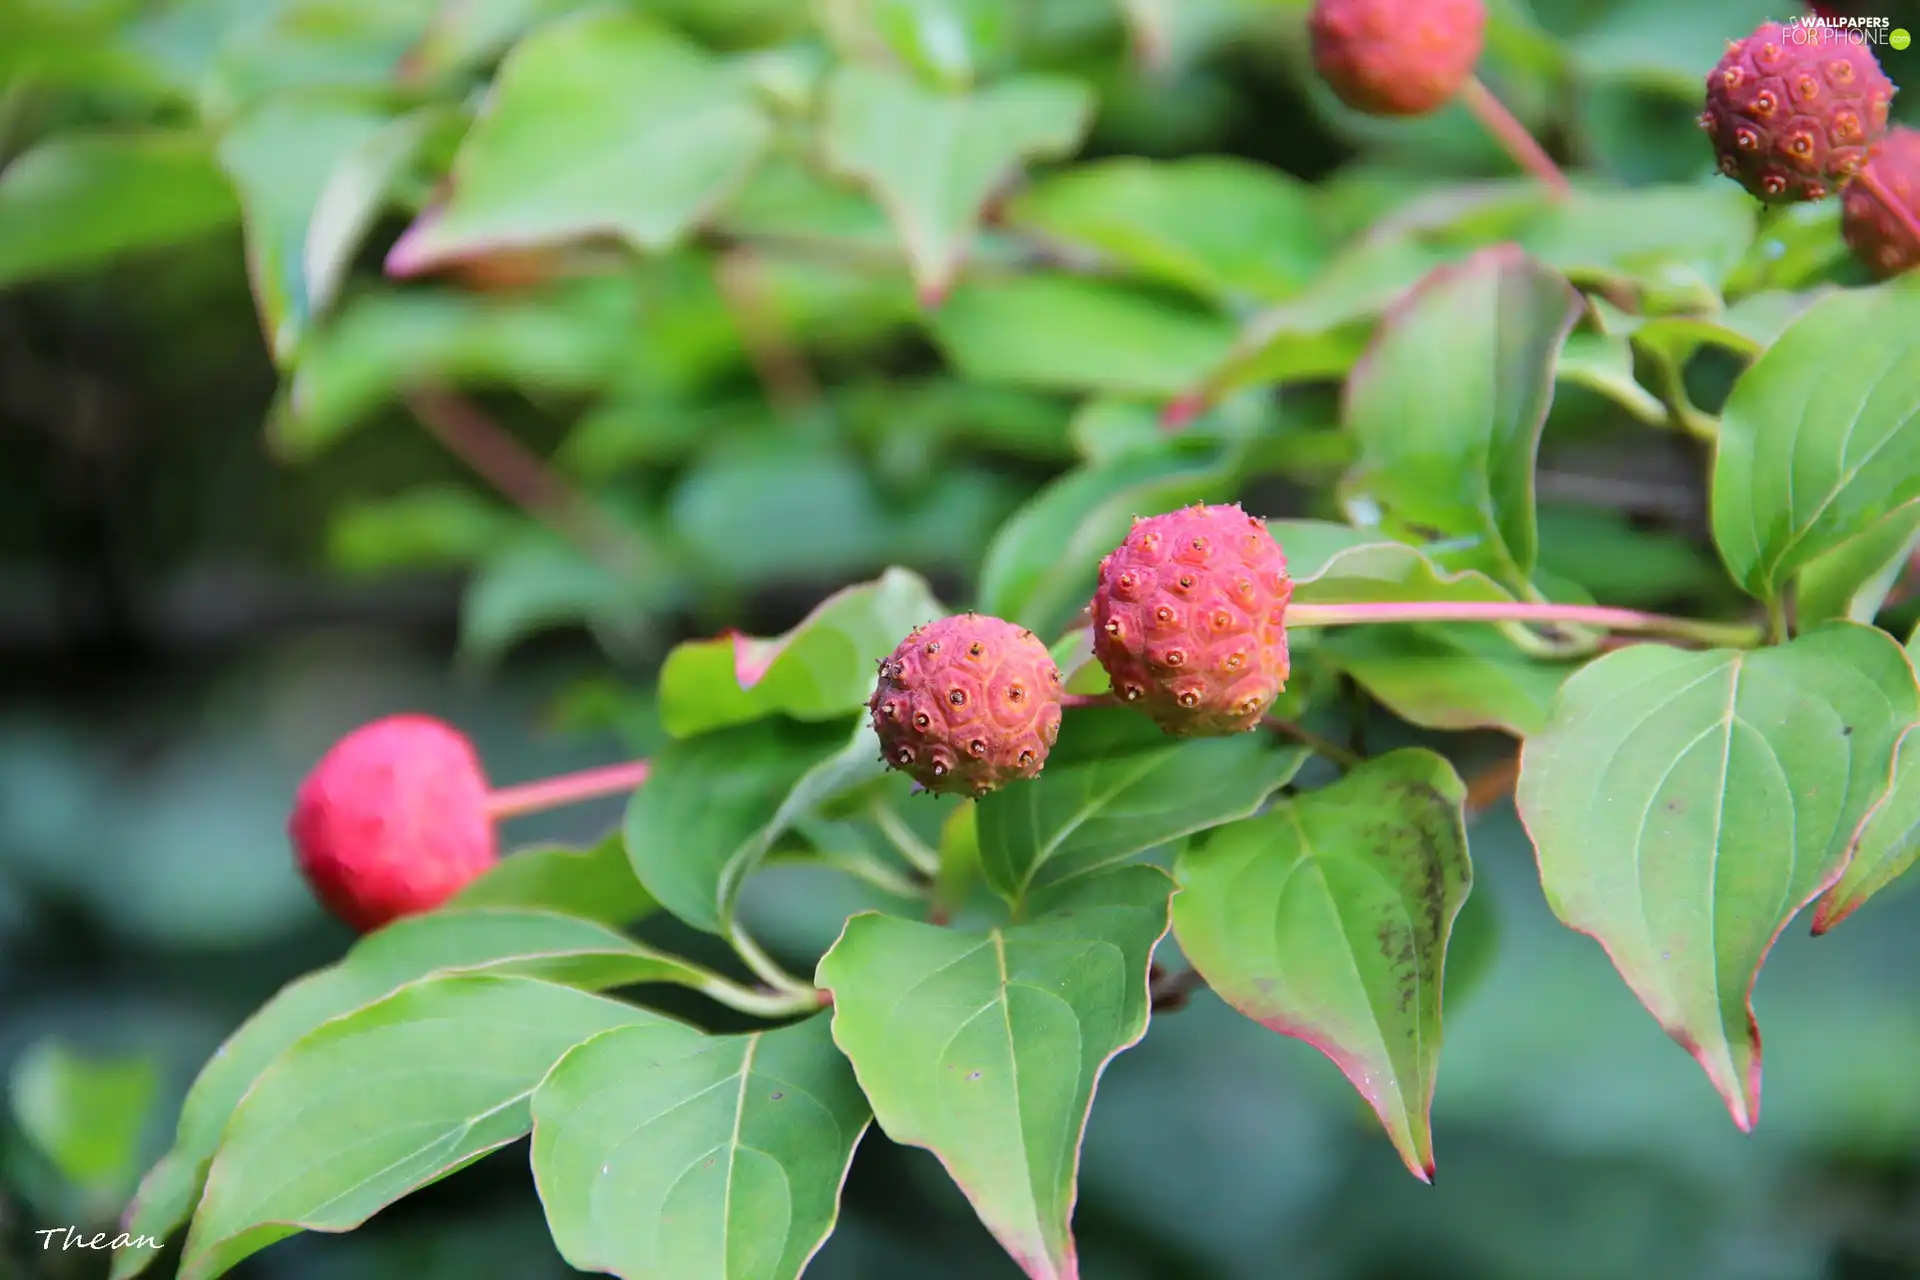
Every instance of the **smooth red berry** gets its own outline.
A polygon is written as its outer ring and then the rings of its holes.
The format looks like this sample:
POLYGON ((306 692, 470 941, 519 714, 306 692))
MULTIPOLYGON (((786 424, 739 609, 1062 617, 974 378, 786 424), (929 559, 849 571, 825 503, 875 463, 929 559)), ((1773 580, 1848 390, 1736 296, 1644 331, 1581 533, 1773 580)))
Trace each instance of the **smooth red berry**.
POLYGON ((298 789, 288 828, 299 868, 322 903, 346 923, 365 932, 398 918, 437 908, 498 860, 497 838, 487 807, 489 787, 471 742, 451 726, 423 715, 400 715, 374 721, 346 735, 320 759, 298 789))

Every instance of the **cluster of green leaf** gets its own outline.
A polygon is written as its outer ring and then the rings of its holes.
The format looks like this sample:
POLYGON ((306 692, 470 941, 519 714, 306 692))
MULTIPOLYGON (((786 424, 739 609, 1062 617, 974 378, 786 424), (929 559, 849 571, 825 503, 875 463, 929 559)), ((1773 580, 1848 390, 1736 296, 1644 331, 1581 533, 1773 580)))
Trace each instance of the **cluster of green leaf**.
POLYGON ((596 850, 519 852, 447 910, 392 926, 273 998, 208 1063, 127 1224, 138 1235, 187 1234, 181 1275, 210 1278, 295 1230, 338 1231, 527 1133, 550 1228, 570 1263, 630 1277, 798 1276, 834 1226, 840 1182, 867 1125, 937 1155, 1006 1250, 1035 1278, 1078 1273, 1070 1227, 1082 1136, 1104 1066, 1147 1033, 1163 936, 1234 1009, 1325 1051, 1371 1106, 1411 1171, 1428 1178, 1449 942, 1471 886, 1469 787, 1442 752, 1476 729, 1522 739, 1517 799, 1554 912, 1600 942, 1642 1002, 1699 1061, 1743 1128, 1759 1111, 1759 1038, 1748 996, 1773 938, 1817 898, 1817 928, 1839 923, 1920 854, 1915 656, 1877 624, 1920 532, 1920 283, 1859 284, 1825 207, 1761 218, 1692 134, 1620 125, 1637 112, 1691 127, 1702 72, 1751 6, 1702 4, 1664 26, 1553 10, 1497 12, 1483 71, 1520 113, 1581 161, 1569 199, 1508 176, 1461 112, 1392 128, 1351 115, 1295 74, 1318 126, 1366 157, 1317 185, 1241 156, 1191 153, 1178 114, 1236 47, 1300 69, 1301 4, 1090 0, 632 0, 184 0, 170 5, 15 3, 24 37, 0 53, 18 101, 76 104, 0 172, 0 284, 240 226, 265 339, 284 375, 270 435, 289 459, 314 459, 405 405, 505 495, 441 485, 364 498, 338 515, 330 546, 348 569, 471 565, 465 637, 483 655, 551 624, 583 623, 623 654, 683 605, 722 621, 757 586, 862 578, 772 640, 731 634, 674 648, 658 675, 665 746, 620 831, 596 850), (1122 708, 1074 708, 1041 778, 978 801, 909 797, 861 718, 877 656, 945 608, 923 574, 961 574, 976 606, 1048 636, 1076 694, 1105 689, 1080 619, 1099 561, 1137 514, 1267 491, 1279 480, 1310 495, 1271 528, 1292 563, 1295 608, 1362 624, 1295 633, 1296 672, 1278 711, 1294 724, 1336 725, 1359 694, 1431 737, 1330 771, 1286 737, 1174 740, 1122 708), (1542 437, 1679 447, 1711 495, 1703 539, 1542 498, 1542 437), (741 890, 758 868, 810 858, 887 889, 898 911, 856 915, 807 979, 788 974, 740 925, 741 890), (1525 621, 1531 610, 1682 602, 1727 616, 1667 627, 1704 650, 1525 621), (734 946, 758 987, 638 944, 621 927, 659 910, 734 946), (665 982, 764 1016, 765 1030, 714 1035, 606 993, 665 982), (498 393, 512 431, 559 438, 540 460, 460 397, 498 393))

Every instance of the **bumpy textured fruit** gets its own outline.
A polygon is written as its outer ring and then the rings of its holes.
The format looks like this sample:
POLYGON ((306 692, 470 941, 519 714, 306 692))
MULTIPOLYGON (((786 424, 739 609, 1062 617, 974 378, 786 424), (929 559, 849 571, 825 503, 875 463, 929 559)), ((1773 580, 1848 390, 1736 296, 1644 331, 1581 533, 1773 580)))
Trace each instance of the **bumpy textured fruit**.
MULTIPOLYGON (((1920 258, 1920 244, 1902 219, 1861 182, 1853 182, 1844 190, 1842 230, 1845 240, 1858 260, 1879 278, 1887 278, 1910 269, 1920 258)), ((1920 131, 1895 126, 1877 146, 1861 172, 1873 179, 1876 185, 1903 206, 1911 218, 1920 219, 1920 131)))
POLYGON ((1790 29, 1769 21, 1743 41, 1730 44, 1727 52, 1707 78, 1705 110, 1699 120, 1713 142, 1721 171, 1763 201, 1775 204, 1824 199, 1857 173, 1886 129, 1894 89, 1867 46, 1833 28, 1797 25, 1790 29))
POLYGON ((1312 52, 1317 71, 1342 101, 1361 111, 1379 115, 1410 116, 1431 112, 1449 101, 1469 77, 1482 49, 1486 16, 1482 0, 1317 0, 1308 20, 1312 52))
POLYGON ((341 739, 318 762, 298 789, 289 827, 298 865, 319 899, 337 916, 361 932, 375 929, 401 916, 425 912, 440 905, 498 860, 497 838, 487 808, 488 784, 469 740, 447 724, 424 716, 401 715, 370 722, 341 739))
POLYGON ((910 776, 931 792, 984 795, 1009 782, 1038 775, 1056 739, 1061 721, 1061 674, 1045 646, 1032 633, 999 618, 970 614, 943 619, 914 630, 880 665, 880 680, 868 704, 886 763, 910 776))
POLYGON ((1166 732, 1182 736, 1216 736, 1254 729, 1285 686, 1290 668, 1284 616, 1293 591, 1284 556, 1263 522, 1235 505, 1197 506, 1137 521, 1122 545, 1103 560, 1093 606, 1094 650, 1121 701, 1145 710, 1166 732))

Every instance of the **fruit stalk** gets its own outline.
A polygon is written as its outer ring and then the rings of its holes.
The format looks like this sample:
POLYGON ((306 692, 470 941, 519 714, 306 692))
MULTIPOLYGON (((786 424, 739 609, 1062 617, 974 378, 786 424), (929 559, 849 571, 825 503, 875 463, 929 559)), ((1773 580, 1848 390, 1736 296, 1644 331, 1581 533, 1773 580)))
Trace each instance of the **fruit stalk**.
POLYGON ((1608 606, 1499 601, 1481 602, 1413 601, 1319 605, 1294 603, 1286 614, 1289 627, 1323 627, 1383 623, 1450 622, 1513 622, 1535 624, 1564 623, 1639 634, 1658 635, 1690 640, 1716 647, 1752 648, 1764 638, 1761 629, 1747 624, 1724 623, 1662 615, 1608 606))
POLYGON ((649 760, 637 760, 593 768, 490 791, 486 808, 490 818, 498 821, 633 790, 645 781, 650 771, 649 760))
POLYGON ((1460 88, 1460 100, 1520 167, 1546 185, 1556 199, 1565 199, 1572 191, 1565 176, 1531 134, 1478 77, 1469 75, 1460 88))

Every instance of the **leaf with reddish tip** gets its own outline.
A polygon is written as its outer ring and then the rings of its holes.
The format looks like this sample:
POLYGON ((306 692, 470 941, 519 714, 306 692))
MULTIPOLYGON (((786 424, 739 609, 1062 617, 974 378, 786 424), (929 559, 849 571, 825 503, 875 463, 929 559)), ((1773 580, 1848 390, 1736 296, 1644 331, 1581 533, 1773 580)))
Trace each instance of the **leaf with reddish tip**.
POLYGON ((834 995, 833 1030, 889 1139, 929 1150, 940 1159, 989 1229, 1033 1280, 1077 1280, 1078 1263, 1071 1231, 1081 1140, 1099 1077, 1111 1059, 1143 1038, 1149 1018, 1147 971, 1152 952, 1167 928, 1171 880, 1157 868, 1133 864, 1035 896, 1027 920, 981 933, 962 932, 871 912, 853 917, 819 967, 816 980, 834 995))
POLYGON ((1597 939, 1647 1009, 1700 1063, 1743 1131, 1756 1123, 1760 1098, 1760 1036, 1750 1000, 1760 967, 1780 930, 1841 875, 1858 825, 1889 785, 1888 763, 1898 738, 1920 715, 1913 669, 1891 636, 1856 624, 1837 622, 1775 649, 1690 652, 1652 643, 1630 646, 1595 661, 1565 682, 1545 729, 1525 742, 1515 802, 1535 846, 1546 898, 1564 924, 1597 939))
POLYGON ((1448 561, 1452 568, 1480 568, 1513 589, 1521 588, 1532 572, 1537 549, 1533 472, 1539 438, 1552 398, 1558 352, 1585 304, 1566 279, 1511 245, 1498 245, 1431 272, 1387 314, 1348 381, 1343 417, 1359 444, 1359 457, 1344 486, 1350 500, 1377 506, 1391 532, 1426 530, 1467 545, 1448 561))
POLYGON ((894 567, 872 582, 848 588, 827 598, 796 626, 780 636, 762 639, 731 632, 716 639, 689 642, 676 647, 663 665, 659 687, 659 712, 664 729, 675 737, 684 738, 778 714, 809 721, 838 718, 860 709, 874 691, 877 661, 890 653, 912 628, 945 616, 947 612, 918 574, 894 567))
POLYGON ((1913 726, 1903 735, 1895 751, 1891 786, 1862 823, 1854 839, 1852 856, 1843 875, 1821 899, 1816 910, 1812 931, 1817 936, 1837 925, 1920 860, 1920 726, 1913 726))
POLYGON ((1183 851, 1175 870, 1182 891, 1174 899, 1174 928, 1182 950, 1215 991, 1234 1008, 1280 1033, 1303 1038, 1329 1056, 1373 1107, 1409 1169, 1424 1182, 1434 1174, 1430 1114, 1438 1065, 1444 964, 1453 924, 1472 887, 1464 820, 1465 787, 1447 760, 1429 751, 1408 748, 1372 760, 1335 783, 1289 800, 1265 814, 1215 829, 1183 851))
POLYGON ((1016 175, 1024 161, 1065 156, 1077 147, 1091 120, 1093 102, 1086 85, 1074 79, 1039 75, 1014 76, 972 93, 948 93, 924 87, 905 74, 876 66, 845 64, 836 71, 827 88, 822 143, 827 164, 837 172, 868 187, 886 209, 904 243, 914 278, 924 297, 943 298, 972 245, 983 210, 998 186, 1016 175))
POLYGON ((506 249, 541 247, 597 236, 618 236, 642 251, 670 248, 744 182, 770 142, 772 128, 747 77, 666 29, 632 15, 609 11, 555 21, 522 40, 505 59, 490 96, 453 163, 450 196, 421 215, 394 246, 386 263, 391 274, 407 275, 506 249))

